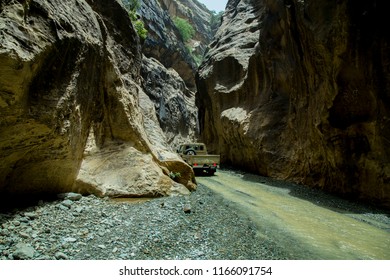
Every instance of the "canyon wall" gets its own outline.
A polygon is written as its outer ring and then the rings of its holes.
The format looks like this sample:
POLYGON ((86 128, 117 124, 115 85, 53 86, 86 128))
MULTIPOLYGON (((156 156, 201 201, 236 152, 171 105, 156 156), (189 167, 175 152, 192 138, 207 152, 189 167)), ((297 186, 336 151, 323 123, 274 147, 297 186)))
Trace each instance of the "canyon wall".
POLYGON ((186 192, 195 188, 193 172, 168 146, 163 137, 155 139, 149 137, 163 134, 157 120, 149 114, 156 115, 153 107, 146 107, 149 101, 141 87, 142 54, 139 39, 123 6, 118 1, 90 0, 62 1, 56 0, 2 1, 0 8, 0 190, 2 197, 9 195, 25 195, 74 191, 112 196, 155 196, 186 192), (170 172, 180 172, 182 176, 175 182, 169 176, 170 172))
POLYGON ((386 29, 390 22, 385 9, 385 1, 358 1, 342 0, 338 1, 262 0, 230 0, 223 17, 223 22, 197 75, 199 117, 202 137, 214 153, 221 153, 223 164, 229 164, 267 176, 283 179, 385 205, 390 206, 390 44, 390 34, 386 29))

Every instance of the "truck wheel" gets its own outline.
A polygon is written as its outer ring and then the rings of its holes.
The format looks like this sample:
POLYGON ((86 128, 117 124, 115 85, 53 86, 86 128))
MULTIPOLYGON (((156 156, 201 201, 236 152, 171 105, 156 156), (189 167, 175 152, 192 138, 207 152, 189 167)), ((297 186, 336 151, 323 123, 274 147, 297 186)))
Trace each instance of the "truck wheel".
POLYGON ((188 150, 184 153, 187 155, 196 155, 196 152, 193 150, 188 150))

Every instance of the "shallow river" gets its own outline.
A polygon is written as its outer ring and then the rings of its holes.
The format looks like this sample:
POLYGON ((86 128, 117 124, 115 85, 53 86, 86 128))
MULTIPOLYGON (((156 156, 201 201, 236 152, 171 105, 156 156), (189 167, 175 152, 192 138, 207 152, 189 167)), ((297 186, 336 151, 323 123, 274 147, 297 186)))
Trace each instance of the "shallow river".
MULTIPOLYGON (((220 194, 235 204, 238 210, 243 214, 248 216, 258 225, 259 237, 274 240, 289 253, 292 259, 390 259, 390 219, 387 214, 378 212, 373 213, 366 207, 347 209, 342 206, 336 207, 331 204, 319 202, 325 199, 329 200, 333 197, 318 193, 318 203, 316 196, 317 192, 309 191, 310 195, 298 195, 297 189, 304 189, 300 186, 274 183, 259 176, 241 174, 225 171, 218 171, 214 177, 197 177, 197 182, 220 194)), ((335 198, 338 204, 351 203, 335 198)))

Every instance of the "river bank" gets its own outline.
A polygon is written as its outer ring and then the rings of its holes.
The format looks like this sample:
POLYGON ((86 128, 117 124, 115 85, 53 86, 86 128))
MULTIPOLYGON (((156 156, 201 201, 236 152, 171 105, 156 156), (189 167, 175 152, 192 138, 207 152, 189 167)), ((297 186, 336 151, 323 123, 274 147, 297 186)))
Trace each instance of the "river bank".
MULTIPOLYGON (((313 254, 313 250, 305 244, 311 234, 306 232, 302 239, 295 233, 316 227, 321 232, 313 235, 311 244, 324 242, 326 250, 336 247, 336 252, 348 247, 348 233, 343 241, 335 235, 338 230, 345 231, 350 227, 342 223, 345 217, 355 228, 360 223, 375 227, 390 238, 390 217, 387 212, 382 212, 361 204, 348 201, 308 188, 248 174, 241 174, 231 171, 220 171, 217 176, 198 178, 198 189, 189 196, 181 196, 150 199, 104 199, 93 196, 82 196, 78 194, 67 194, 50 201, 40 201, 33 205, 0 212, 0 260, 26 259, 49 260, 59 259, 82 260, 202 260, 271 259, 316 259, 322 256, 313 254), (232 193, 231 199, 217 192, 219 187, 232 193), (297 202, 307 208, 302 213, 295 209, 297 202), (339 214, 334 225, 326 219, 339 214), (312 214, 317 221, 305 221, 312 214), (215 191, 201 183, 211 183, 215 191), (240 200, 244 201, 246 209, 239 205, 240 200), (252 189, 242 189, 242 184, 252 189), (263 189, 261 194, 253 193, 263 189), (299 230, 304 223, 308 225, 299 230)), ((324 258, 371 259, 372 255, 339 255, 331 253, 324 258)), ((374 237, 367 237, 377 243, 374 237)), ((390 245, 381 243, 381 247, 390 245)), ((356 228, 358 236, 360 231, 356 228)))
POLYGON ((72 195, 48 202, 41 201, 36 205, 0 214, 0 259, 42 259, 113 260, 128 259, 143 260, 154 259, 158 260, 173 259, 205 260, 218 259, 286 259, 287 257, 274 240, 265 240, 257 235, 256 226, 247 218, 238 213, 230 202, 200 184, 197 190, 187 197, 180 196, 152 199, 148 201, 132 200, 117 200, 103 199, 92 196, 84 196, 72 195))

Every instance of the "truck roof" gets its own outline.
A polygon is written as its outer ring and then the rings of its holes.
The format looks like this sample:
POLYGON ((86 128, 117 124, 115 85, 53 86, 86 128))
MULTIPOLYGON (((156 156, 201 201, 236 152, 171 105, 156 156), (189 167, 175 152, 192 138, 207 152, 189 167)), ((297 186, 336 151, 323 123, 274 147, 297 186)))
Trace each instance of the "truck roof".
POLYGON ((203 143, 183 143, 185 144, 181 144, 180 146, 187 145, 206 145, 203 143))

